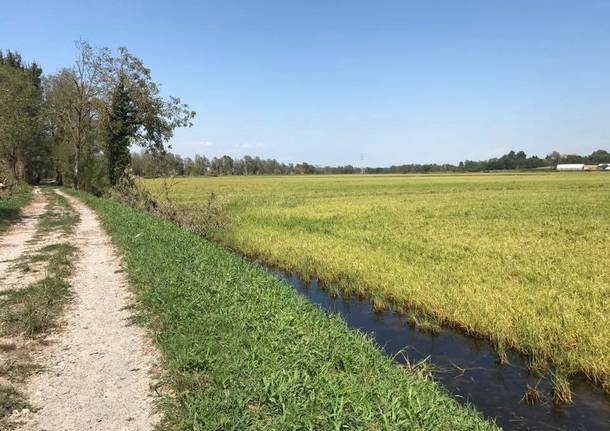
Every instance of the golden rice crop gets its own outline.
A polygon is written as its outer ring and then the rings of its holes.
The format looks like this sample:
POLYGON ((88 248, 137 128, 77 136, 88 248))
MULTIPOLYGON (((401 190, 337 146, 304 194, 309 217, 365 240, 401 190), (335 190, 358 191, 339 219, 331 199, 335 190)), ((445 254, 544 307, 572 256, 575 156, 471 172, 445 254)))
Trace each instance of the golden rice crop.
MULTIPOLYGON (((322 280, 339 285, 346 293, 370 297, 375 300, 420 310, 440 321, 490 339, 494 344, 519 349, 539 361, 544 357, 565 374, 583 373, 602 384, 610 381, 610 175, 603 173, 550 173, 546 174, 502 174, 411 176, 321 176, 192 178, 177 180, 172 195, 181 206, 205 199, 212 191, 227 200, 232 227, 221 234, 220 239, 229 246, 274 266, 298 271, 305 276, 315 274, 322 280)), ((149 180, 145 183, 154 191, 160 191, 162 180, 149 180)))

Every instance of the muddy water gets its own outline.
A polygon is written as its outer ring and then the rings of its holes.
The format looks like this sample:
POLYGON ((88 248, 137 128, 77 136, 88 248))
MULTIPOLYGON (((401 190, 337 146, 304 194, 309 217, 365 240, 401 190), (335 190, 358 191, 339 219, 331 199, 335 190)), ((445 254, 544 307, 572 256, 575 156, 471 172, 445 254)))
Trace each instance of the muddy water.
MULTIPOLYGON (((328 312, 339 313, 350 326, 371 334, 388 355, 393 356, 403 349, 411 362, 427 358, 439 371, 435 373, 436 379, 450 392, 461 401, 469 401, 488 418, 495 418, 497 424, 506 430, 610 430, 610 398, 604 395, 600 389, 585 381, 573 381, 573 405, 556 408, 550 399, 551 387, 550 379, 546 377, 542 381, 528 374, 526 360, 519 354, 509 353, 509 364, 497 365, 495 352, 487 342, 463 335, 456 331, 444 330, 437 334, 431 334, 419 331, 408 325, 405 317, 392 312, 374 312, 368 301, 354 298, 332 297, 320 287, 316 279, 304 283, 297 275, 270 269, 273 274, 292 285, 296 290, 328 312), (521 399, 527 385, 537 386, 547 398, 542 403, 531 407, 524 404, 521 399)), ((400 362, 405 360, 399 354, 395 359, 400 362)))

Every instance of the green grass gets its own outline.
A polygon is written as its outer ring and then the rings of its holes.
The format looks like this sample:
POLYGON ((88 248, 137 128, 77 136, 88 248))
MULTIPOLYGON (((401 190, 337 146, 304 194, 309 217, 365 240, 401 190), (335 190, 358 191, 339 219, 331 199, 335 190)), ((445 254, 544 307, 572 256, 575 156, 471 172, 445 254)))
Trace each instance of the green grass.
POLYGON ((492 430, 494 425, 481 419, 472 408, 461 406, 433 382, 412 371, 404 369, 385 355, 363 334, 349 329, 339 316, 329 316, 297 294, 292 288, 246 260, 177 226, 121 204, 81 194, 82 198, 100 214, 104 225, 123 255, 127 273, 139 304, 139 319, 150 327, 163 355, 165 374, 161 391, 172 393, 161 406, 165 417, 162 429, 185 430, 492 430))
MULTIPOLYGON (((520 349, 538 363, 549 361, 563 375, 582 373, 610 389, 610 198, 610 175, 603 173, 478 174, 472 175, 234 177, 178 179, 170 195, 187 210, 213 193, 226 201, 231 227, 218 235, 223 243, 265 263, 306 275, 315 274, 328 284, 335 284, 348 294, 370 297, 376 309, 390 306, 417 310, 441 323, 461 328, 466 332, 487 338, 499 348, 499 359, 506 358, 506 348, 520 349)), ((163 196, 162 180, 147 180, 144 185, 155 193, 163 196)))
POLYGON ((31 188, 25 184, 21 184, 12 190, 11 196, 0 196, 0 233, 4 231, 13 223, 19 219, 20 209, 28 203, 31 198, 31 188))

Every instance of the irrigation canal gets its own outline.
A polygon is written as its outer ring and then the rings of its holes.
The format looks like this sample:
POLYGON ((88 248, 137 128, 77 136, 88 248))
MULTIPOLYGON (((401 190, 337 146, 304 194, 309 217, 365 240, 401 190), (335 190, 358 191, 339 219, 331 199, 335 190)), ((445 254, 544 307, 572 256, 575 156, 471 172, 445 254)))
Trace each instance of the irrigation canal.
POLYGON ((400 362, 404 362, 405 358, 397 353, 404 351, 411 363, 427 358, 436 370, 435 377, 445 388, 462 402, 468 401, 487 417, 492 418, 505 430, 610 430, 610 398, 599 388, 589 382, 580 380, 572 381, 573 403, 567 406, 555 406, 550 397, 552 386, 548 375, 541 379, 528 373, 526 359, 521 355, 512 351, 508 353, 509 364, 498 365, 495 351, 487 341, 467 336, 455 330, 445 329, 435 334, 419 331, 408 324, 406 317, 390 311, 374 312, 369 301, 356 298, 332 297, 319 284, 315 278, 307 282, 300 279, 298 275, 270 269, 273 274, 292 285, 297 291, 329 313, 339 313, 349 326, 371 334, 386 353, 400 362), (545 394, 545 400, 534 406, 523 404, 522 399, 526 386, 537 387, 545 394))

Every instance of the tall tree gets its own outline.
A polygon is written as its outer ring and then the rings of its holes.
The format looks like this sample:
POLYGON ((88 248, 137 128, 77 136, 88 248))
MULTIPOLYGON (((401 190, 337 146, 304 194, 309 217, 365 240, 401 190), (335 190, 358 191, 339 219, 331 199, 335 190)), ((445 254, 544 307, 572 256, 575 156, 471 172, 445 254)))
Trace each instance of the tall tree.
POLYGON ((83 182, 83 172, 82 165, 87 160, 97 159, 98 148, 96 140, 106 93, 108 92, 107 76, 110 70, 109 65, 111 57, 108 49, 94 49, 89 43, 80 41, 76 44, 78 51, 77 58, 73 67, 64 69, 50 79, 47 96, 48 104, 53 117, 58 123, 62 138, 73 148, 70 157, 72 165, 71 173, 74 187, 78 189, 83 182))
POLYGON ((130 162, 130 146, 132 137, 136 131, 137 123, 136 124, 137 114, 136 108, 127 88, 127 79, 124 72, 119 72, 119 80, 114 90, 112 97, 110 112, 107 122, 107 134, 106 138, 107 144, 108 173, 111 185, 116 185, 128 167, 130 162))
MULTIPOLYGON (((188 127, 192 125, 191 120, 196 114, 177 98, 173 97, 166 99, 162 98, 157 84, 151 78, 150 70, 144 66, 143 62, 124 48, 119 48, 117 57, 112 57, 108 75, 106 80, 114 89, 107 114, 109 126, 113 124, 116 131, 107 133, 107 139, 115 139, 115 142, 107 142, 110 178, 112 184, 116 184, 129 165, 129 144, 139 145, 147 151, 155 153, 163 153, 167 142, 173 135, 173 131, 178 127, 188 127), (119 121, 118 116, 124 116, 119 121)), ((184 172, 183 160, 175 160, 174 170, 184 172)))
POLYGON ((108 48, 95 48, 86 42, 78 42, 78 58, 72 68, 62 70, 49 81, 48 98, 52 114, 58 125, 56 135, 73 150, 67 155, 72 167, 73 184, 77 188, 98 174, 102 156, 109 165, 107 169, 111 182, 115 183, 126 167, 129 144, 135 144, 153 152, 164 152, 167 141, 171 138, 176 127, 190 126, 195 113, 177 98, 170 97, 166 99, 160 96, 158 85, 151 78, 150 70, 144 66, 143 62, 124 48, 120 48, 116 56, 108 48), (127 115, 128 110, 129 116, 121 119, 119 115, 127 115), (83 167, 87 170, 83 179, 83 167), (105 149, 106 154, 101 156, 105 149))
POLYGON ((28 162, 36 160, 37 156, 42 150, 40 146, 42 93, 40 86, 40 76, 42 71, 34 62, 31 66, 23 63, 20 54, 9 51, 5 54, 0 51, 0 159, 6 163, 13 176, 19 179, 33 179, 35 173, 27 167, 34 167, 34 164, 28 162))

